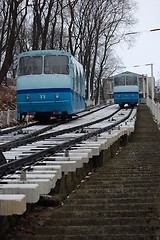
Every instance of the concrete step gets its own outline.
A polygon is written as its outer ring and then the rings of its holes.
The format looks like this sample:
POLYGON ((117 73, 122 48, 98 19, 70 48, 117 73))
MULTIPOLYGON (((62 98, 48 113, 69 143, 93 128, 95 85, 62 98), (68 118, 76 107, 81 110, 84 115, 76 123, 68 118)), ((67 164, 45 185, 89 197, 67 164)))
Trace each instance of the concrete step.
POLYGON ((104 188, 108 186, 109 185, 117 186, 122 185, 126 186, 126 187, 134 185, 142 186, 146 186, 154 187, 155 185, 155 188, 160 185, 160 177, 156 177, 152 179, 151 176, 150 176, 143 178, 140 176, 135 177, 131 176, 132 177, 128 176, 123 178, 119 176, 119 178, 117 175, 117 178, 105 179, 96 178, 98 179, 91 179, 88 183, 86 179, 84 179, 85 183, 86 184, 81 185, 81 189, 91 188, 95 186, 96 187, 98 186, 102 188, 102 187, 104 188))
POLYGON ((150 198, 154 199, 155 198, 159 198, 160 196, 160 192, 154 192, 154 196, 153 197, 153 192, 120 192, 107 192, 106 194, 104 193, 100 193, 100 191, 96 192, 95 191, 94 189, 91 189, 86 193, 82 195, 80 192, 72 194, 72 195, 68 197, 70 198, 66 200, 65 203, 66 204, 68 200, 72 202, 75 199, 79 199, 83 200, 87 198, 91 200, 94 199, 98 200, 99 199, 109 199, 120 198, 118 199, 127 198, 141 198, 146 199, 150 198), (95 192, 93 195, 91 191, 95 192))
POLYGON ((87 205, 97 204, 97 207, 102 204, 104 205, 104 207, 109 204, 131 204, 148 203, 152 203, 153 201, 154 205, 156 203, 158 204, 160 200, 160 195, 159 198, 151 197, 147 198, 143 197, 139 198, 140 197, 127 197, 127 196, 123 198, 107 198, 107 195, 106 198, 100 198, 92 197, 91 199, 89 195, 87 195, 86 198, 76 199, 70 199, 67 201, 65 201, 65 205, 73 205, 71 204, 77 205, 81 205, 83 208, 83 206, 89 204, 87 205))
POLYGON ((148 189, 146 185, 146 187, 136 187, 134 188, 130 187, 130 188, 128 187, 124 188, 123 185, 120 185, 119 188, 116 188, 113 186, 108 185, 107 187, 101 188, 103 187, 99 188, 98 187, 94 189, 93 188, 92 186, 90 189, 84 188, 86 189, 81 189, 81 192, 82 198, 84 194, 92 193, 95 194, 101 194, 99 195, 104 196, 108 194, 109 193, 124 193, 128 194, 129 193, 133 193, 133 194, 137 192, 137 193, 141 193, 143 192, 145 194, 147 190, 147 193, 153 193, 151 194, 158 193, 160 192, 160 188, 148 187, 148 189))
MULTIPOLYGON (((81 210, 76 209, 75 211, 70 211, 69 209, 67 210, 63 208, 62 208, 57 211, 56 210, 52 216, 51 214, 51 219, 48 221, 55 219, 61 219, 76 218, 74 219, 81 218, 87 218, 91 216, 93 218, 117 218, 115 217, 124 218, 129 218, 141 217, 146 218, 146 216, 149 217, 156 217, 156 209, 150 208, 142 210, 141 209, 137 210, 138 209, 125 210, 127 209, 122 210, 108 209, 107 211, 103 210, 101 210, 97 211, 96 209, 92 210, 92 212, 88 209, 83 211, 82 207, 81 210)), ((48 218, 47 220, 46 218, 46 226, 47 224, 48 218)))
POLYGON ((90 211, 94 211, 96 209, 97 211, 101 211, 105 210, 106 211, 111 210, 115 211, 115 210, 119 211, 120 210, 131 210, 133 209, 139 211, 139 210, 154 209, 157 207, 158 203, 159 202, 155 203, 152 202, 148 203, 144 203, 140 202, 142 203, 130 203, 132 204, 125 203, 121 204, 117 203, 113 204, 114 203, 109 203, 105 205, 102 203, 97 205, 96 203, 92 204, 79 204, 81 205, 73 204, 66 204, 63 206, 63 210, 66 211, 81 211, 83 207, 83 211, 88 211, 86 210, 90 209, 90 211))
POLYGON ((45 225, 48 226, 67 226, 65 227, 72 226, 96 226, 98 227, 102 225, 103 226, 107 225, 105 226, 122 225, 127 225, 125 226, 132 225, 136 226, 145 225, 155 226, 159 221, 159 218, 157 217, 152 218, 150 217, 127 217, 119 217, 117 214, 117 217, 107 217, 109 218, 103 217, 98 217, 96 218, 92 216, 92 214, 86 218, 85 217, 81 218, 70 218, 72 217, 63 218, 57 219, 59 218, 53 219, 51 219, 45 222, 45 225))
POLYGON ((26 236, 22 235, 19 235, 17 239, 29 240, 33 239, 31 240, 156 240, 160 238, 160 234, 157 234, 155 237, 155 234, 144 234, 146 235, 140 234, 129 234, 125 235, 121 234, 99 234, 101 235, 94 234, 87 236, 89 235, 65 235, 65 236, 61 234, 57 236, 47 235, 35 235, 37 236, 31 235, 26 236))
MULTIPOLYGON (((148 164, 145 168, 142 164, 141 166, 137 166, 137 169, 133 169, 133 172, 130 168, 126 169, 128 168, 114 169, 108 169, 108 171, 98 171, 98 173, 96 173, 96 178, 102 178, 102 179, 106 177, 106 178, 111 177, 116 177, 117 175, 121 176, 121 175, 125 177, 126 176, 128 175, 135 176, 143 174, 145 178, 145 175, 150 176, 150 174, 153 174, 153 171, 155 175, 152 177, 160 176, 159 170, 160 168, 156 163, 155 166, 151 165, 148 164)), ((93 176, 93 180, 95 178, 94 174, 93 176)))
POLYGON ((123 225, 117 224, 119 225, 106 226, 108 225, 102 225, 97 227, 95 226, 66 226, 65 228, 62 226, 51 226, 45 227, 38 229, 38 230, 37 234, 42 235, 52 235, 52 239, 54 235, 55 236, 64 235, 62 236, 69 235, 76 235, 74 236, 83 235, 93 235, 110 234, 114 235, 115 234, 124 234, 122 235, 133 234, 141 234, 145 235, 146 234, 151 234, 155 233, 155 231, 159 229, 159 225, 150 226, 146 224, 144 225, 137 225, 139 226, 131 225, 123 225))

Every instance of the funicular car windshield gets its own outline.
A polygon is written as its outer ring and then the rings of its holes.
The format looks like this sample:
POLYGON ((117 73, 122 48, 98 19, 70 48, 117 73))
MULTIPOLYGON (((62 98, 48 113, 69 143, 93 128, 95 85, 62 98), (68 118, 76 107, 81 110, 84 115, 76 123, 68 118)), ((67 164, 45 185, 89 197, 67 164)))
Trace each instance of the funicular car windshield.
POLYGON ((121 76, 122 77, 115 77, 114 80, 114 86, 124 86, 125 84, 125 77, 121 76))
POLYGON ((19 76, 28 75, 37 75, 42 74, 42 56, 24 56, 26 57, 21 57, 19 63, 19 76))
POLYGON ((126 85, 136 85, 137 87, 138 84, 137 77, 133 76, 126 76, 126 85))
POLYGON ((44 73, 47 74, 64 74, 68 75, 69 73, 69 60, 67 56, 55 55, 47 55, 49 56, 45 56, 44 63, 44 73))

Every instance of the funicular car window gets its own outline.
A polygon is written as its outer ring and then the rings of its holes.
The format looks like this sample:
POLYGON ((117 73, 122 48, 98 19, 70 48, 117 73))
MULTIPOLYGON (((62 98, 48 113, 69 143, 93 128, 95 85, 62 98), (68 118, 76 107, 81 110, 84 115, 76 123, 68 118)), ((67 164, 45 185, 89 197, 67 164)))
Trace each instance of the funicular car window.
POLYGON ((44 73, 47 74, 64 74, 68 75, 69 73, 69 60, 67 56, 61 56, 51 55, 47 55, 49 56, 45 56, 44 65, 44 73))
POLYGON ((133 76, 127 76, 126 79, 126 85, 138 85, 137 81, 137 77, 133 76))
POLYGON ((114 86, 124 86, 125 84, 125 78, 123 77, 117 77, 115 78, 114 79, 114 86))
POLYGON ((19 76, 28 75, 35 75, 42 74, 42 57, 40 56, 25 56, 27 57, 22 57, 20 58, 19 67, 19 76))

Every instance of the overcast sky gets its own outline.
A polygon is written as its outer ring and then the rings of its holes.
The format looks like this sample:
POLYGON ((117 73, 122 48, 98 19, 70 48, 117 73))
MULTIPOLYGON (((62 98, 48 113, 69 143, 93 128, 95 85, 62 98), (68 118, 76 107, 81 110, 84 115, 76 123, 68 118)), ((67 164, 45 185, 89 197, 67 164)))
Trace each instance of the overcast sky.
POLYGON ((144 64, 148 64, 153 63, 153 73, 156 80, 160 79, 160 31, 153 32, 149 32, 149 30, 156 29, 160 29, 160 0, 135 0, 138 5, 138 9, 135 15, 138 19, 139 23, 133 28, 133 32, 134 31, 142 32, 136 36, 136 40, 133 47, 128 49, 126 45, 124 44, 120 46, 115 50, 117 54, 122 61, 126 68, 121 71, 130 71, 135 72, 141 74, 147 74, 149 77, 151 74, 151 67, 144 64), (136 65, 141 65, 137 69, 132 67, 136 65))

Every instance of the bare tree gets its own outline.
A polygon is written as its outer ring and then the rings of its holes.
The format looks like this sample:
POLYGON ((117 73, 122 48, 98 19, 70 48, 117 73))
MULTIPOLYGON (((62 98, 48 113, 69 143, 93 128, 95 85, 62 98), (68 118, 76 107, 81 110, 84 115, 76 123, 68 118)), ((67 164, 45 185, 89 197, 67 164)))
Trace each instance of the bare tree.
POLYGON ((3 0, 2 2, 0 12, 1 10, 1 31, 2 29, 0 36, 0 61, 1 65, 0 74, 0 83, 2 82, 6 75, 13 61, 13 51, 17 36, 25 18, 27 14, 27 10, 28 2, 30 0, 9 0, 5 1, 3 0))
POLYGON ((65 32, 64 27, 65 27, 64 22, 64 13, 66 12, 63 10, 67 8, 66 0, 34 0, 33 7, 33 13, 34 17, 33 18, 33 49, 42 49, 51 48, 64 49, 63 37, 65 32))
POLYGON ((133 11, 134 7, 132 0, 80 0, 6 0, 0 0, 3 4, 0 4, 0 64, 0 79, 3 79, 7 72, 12 62, 15 51, 19 52, 32 49, 34 50, 41 49, 58 49, 70 51, 83 65, 84 67, 86 79, 86 98, 89 98, 90 92, 92 97, 94 97, 95 83, 97 81, 97 92, 99 88, 101 79, 108 66, 109 55, 113 52, 109 50, 116 44, 123 40, 127 29, 131 28, 134 23, 133 11), (32 9, 32 11, 28 11, 28 9, 32 9))

